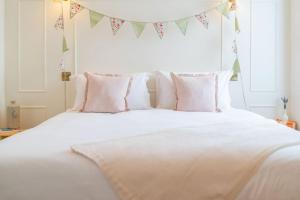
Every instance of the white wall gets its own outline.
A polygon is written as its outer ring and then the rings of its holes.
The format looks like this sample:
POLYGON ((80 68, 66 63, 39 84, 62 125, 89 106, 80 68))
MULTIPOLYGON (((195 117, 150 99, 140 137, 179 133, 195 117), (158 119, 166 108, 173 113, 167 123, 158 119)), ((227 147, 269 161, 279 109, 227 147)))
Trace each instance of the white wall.
MULTIPOLYGON (((208 13, 211 21, 209 30, 205 30, 196 20, 191 20, 186 37, 182 36, 175 25, 171 23, 164 39, 159 40, 152 26, 148 24, 141 38, 137 40, 129 24, 125 24, 116 36, 112 36, 108 19, 104 19, 92 30, 89 25, 88 11, 84 10, 71 23, 75 23, 74 38, 72 33, 70 42, 75 41, 73 59, 74 63, 69 70, 80 73, 88 70, 93 71, 118 72, 152 71, 157 69, 171 71, 192 71, 230 69, 233 63, 232 42, 234 34, 232 21, 222 20, 217 12, 208 13)), ((248 109, 252 111, 271 118, 279 117, 281 113, 280 97, 289 95, 290 57, 290 46, 288 40, 290 36, 289 28, 289 1, 283 0, 239 0, 239 10, 238 14, 242 31, 238 37, 239 54, 243 77, 243 81, 248 109)), ((186 1, 178 0, 152 1, 144 0, 138 1, 132 0, 124 1, 82 1, 85 6, 112 16, 122 16, 134 20, 142 19, 148 21, 160 19, 174 19, 196 13, 221 1, 201 0, 190 0, 186 1), (161 7, 157 5, 167 5, 161 7)), ((240 81, 231 83, 231 88, 234 107, 245 108, 240 81)))
POLYGON ((5 110, 5 79, 4 54, 4 22, 5 16, 4 18, 5 12, 5 5, 4 7, 5 0, 0 0, 0 127, 4 127, 5 125, 5 115, 6 117, 5 110))
MULTIPOLYGON (((209 30, 205 30, 195 19, 192 20, 185 38, 174 24, 170 24, 164 40, 160 40, 149 23, 140 39, 136 39, 130 24, 125 24, 115 37, 112 35, 109 20, 105 19, 92 30, 89 26, 88 11, 82 11, 73 21, 67 20, 66 33, 70 49, 67 57, 66 68, 74 73, 89 70, 103 72, 130 72, 160 70, 179 71, 195 71, 229 69, 233 63, 232 45, 233 35, 233 21, 228 21, 215 12, 209 14, 211 21, 209 30)), ((64 110, 64 85, 60 80, 60 76, 57 64, 61 54, 61 33, 52 28, 61 9, 59 4, 49 0, 7 0, 6 35, 7 42, 6 49, 7 92, 6 97, 7 102, 15 99, 21 107, 21 126, 30 127, 64 110)), ((252 111, 271 118, 279 115, 280 96, 288 95, 290 86, 289 78, 290 74, 290 46, 286 40, 290 37, 289 28, 289 0, 239 0, 240 7, 239 11, 240 23, 242 31, 238 38, 243 79, 248 108, 252 111)), ((81 2, 93 9, 113 16, 136 20, 154 21, 178 18, 198 13, 222 1, 220 0, 129 0, 125 1, 119 0, 87 0, 81 2)), ((241 81, 231 83, 234 107, 246 108, 242 99, 241 81)), ((66 9, 68 2, 64 2, 66 9)))
POLYGON ((298 0, 292 0, 291 5, 291 44, 292 54, 291 61, 292 65, 291 74, 291 110, 291 115, 293 119, 297 120, 299 126, 300 124, 300 14, 299 10, 300 6, 300 1, 298 0))

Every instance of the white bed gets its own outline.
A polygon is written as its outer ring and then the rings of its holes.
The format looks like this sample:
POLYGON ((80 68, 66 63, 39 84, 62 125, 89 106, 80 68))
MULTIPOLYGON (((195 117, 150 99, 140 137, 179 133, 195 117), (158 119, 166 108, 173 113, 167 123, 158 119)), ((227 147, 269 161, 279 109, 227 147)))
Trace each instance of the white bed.
MULTIPOLYGON (((201 127, 223 123, 249 124, 254 127, 274 123, 274 128, 284 129, 287 134, 299 134, 292 130, 276 124, 272 121, 247 111, 234 109, 221 113, 191 113, 154 109, 153 110, 133 111, 116 114, 98 114, 69 112, 61 114, 28 131, 4 140, 0 141, 0 200, 106 200, 117 200, 118 198, 95 163, 72 152, 70 146, 78 144, 122 138, 166 130, 172 128, 196 126, 201 127)), ((257 173, 251 179, 239 195, 238 200, 300 200, 300 145, 282 149, 269 156, 267 160, 261 165, 257 173)), ((200 134, 206 128, 198 130, 200 134)))

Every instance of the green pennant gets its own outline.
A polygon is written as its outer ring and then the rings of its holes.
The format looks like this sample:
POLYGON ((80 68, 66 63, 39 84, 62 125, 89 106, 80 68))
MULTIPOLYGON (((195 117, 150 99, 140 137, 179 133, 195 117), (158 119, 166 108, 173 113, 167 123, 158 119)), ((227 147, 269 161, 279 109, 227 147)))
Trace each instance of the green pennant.
POLYGON ((131 24, 133 28, 137 38, 139 38, 143 32, 145 28, 146 23, 142 22, 131 22, 131 24))
POLYGON ((238 75, 241 71, 240 68, 240 64, 238 58, 236 58, 234 63, 233 66, 232 71, 233 69, 233 76, 231 77, 231 81, 237 81, 238 79, 238 75))
POLYGON ((176 24, 180 30, 183 34, 184 35, 186 35, 186 33, 189 21, 189 18, 185 18, 175 21, 176 24))
POLYGON ((94 11, 90 10, 89 9, 90 20, 90 24, 92 28, 95 26, 103 19, 104 15, 94 11))
POLYGON ((240 33, 240 29, 239 22, 237 17, 235 17, 235 29, 236 33, 240 33))
POLYGON ((220 5, 216 7, 216 10, 222 14, 224 16, 229 19, 230 8, 229 5, 229 1, 226 1, 220 5))
POLYGON ((63 53, 67 52, 69 50, 65 36, 63 36, 63 53))

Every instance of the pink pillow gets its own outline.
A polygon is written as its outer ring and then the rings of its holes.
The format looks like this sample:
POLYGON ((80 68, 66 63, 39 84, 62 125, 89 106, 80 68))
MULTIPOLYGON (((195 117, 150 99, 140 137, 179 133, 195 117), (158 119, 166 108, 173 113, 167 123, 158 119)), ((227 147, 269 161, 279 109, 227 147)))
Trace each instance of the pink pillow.
POLYGON ((172 72, 172 77, 176 87, 177 103, 176 109, 179 111, 205 112, 216 112, 216 75, 212 74, 204 75, 192 76, 176 75, 172 72))
POLYGON ((126 100, 125 100, 127 93, 130 81, 130 77, 120 76, 111 76, 99 75, 88 73, 84 73, 87 78, 87 91, 85 104, 83 112, 92 112, 99 113, 97 112, 110 113, 115 113, 119 112, 126 111, 126 100))

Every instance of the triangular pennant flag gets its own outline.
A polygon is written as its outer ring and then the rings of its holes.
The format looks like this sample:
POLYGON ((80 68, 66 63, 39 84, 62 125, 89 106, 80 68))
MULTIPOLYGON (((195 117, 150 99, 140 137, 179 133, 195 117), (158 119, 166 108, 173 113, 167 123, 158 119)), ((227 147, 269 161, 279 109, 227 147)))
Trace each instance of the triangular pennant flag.
POLYGON ((238 58, 236 58, 234 63, 233 67, 232 71, 233 69, 233 75, 231 79, 233 81, 237 81, 238 79, 238 75, 241 71, 240 68, 240 64, 238 58))
POLYGON ((58 30, 64 30, 64 21, 63 14, 61 14, 58 19, 57 19, 55 24, 54 27, 58 30))
POLYGON ((240 29, 239 22, 237 17, 235 17, 235 29, 236 33, 240 33, 240 29))
POLYGON ((184 35, 186 35, 186 33, 189 21, 189 18, 185 18, 183 19, 182 19, 175 21, 176 24, 180 30, 183 34, 184 35))
POLYGON ((161 40, 163 37, 164 37, 166 29, 167 29, 167 24, 169 23, 165 22, 155 22, 157 23, 153 23, 153 25, 157 33, 161 40))
POLYGON ((206 12, 204 12, 198 15, 195 15, 195 16, 198 20, 199 21, 201 22, 206 29, 208 29, 209 23, 208 18, 206 12))
POLYGON ((64 55, 60 58, 58 66, 59 70, 65 70, 65 64, 64 55))
POLYGON ((65 36, 63 36, 63 53, 67 52, 69 50, 65 36))
POLYGON ((113 32, 113 35, 117 35, 116 34, 123 24, 124 24, 125 20, 116 18, 110 18, 111 27, 113 32))
POLYGON ((235 39, 233 42, 233 46, 232 47, 233 53, 237 55, 238 53, 237 43, 235 39))
POLYGON ((71 0, 70 5, 70 18, 72 18, 78 13, 84 9, 84 6, 81 5, 71 0))
POLYGON ((146 23, 142 22, 131 22, 131 24, 138 39, 140 37, 145 28, 146 23))
POLYGON ((95 26, 103 19, 104 15, 94 11, 90 10, 89 11, 90 19, 90 23, 91 27, 94 27, 95 26))
POLYGON ((224 16, 229 19, 230 7, 228 6, 230 6, 228 1, 226 1, 220 5, 216 7, 216 10, 222 14, 224 16))

